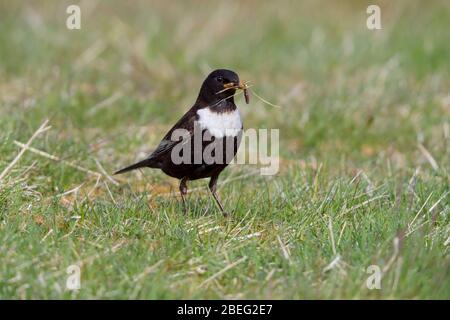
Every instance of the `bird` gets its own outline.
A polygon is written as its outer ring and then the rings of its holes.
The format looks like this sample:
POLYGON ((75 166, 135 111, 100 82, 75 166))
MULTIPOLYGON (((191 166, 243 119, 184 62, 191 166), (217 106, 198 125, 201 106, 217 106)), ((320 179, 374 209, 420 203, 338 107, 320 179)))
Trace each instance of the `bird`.
POLYGON ((224 216, 228 215, 217 193, 217 184, 219 176, 235 156, 239 147, 243 130, 243 123, 238 109, 233 98, 238 90, 243 90, 247 105, 249 102, 248 87, 246 83, 241 81, 237 73, 226 69, 218 69, 211 72, 202 83, 198 96, 194 104, 167 133, 153 152, 145 159, 117 171, 113 174, 120 174, 140 168, 147 168, 160 169, 167 175, 179 180, 179 189, 185 215, 187 211, 186 198, 188 181, 210 178, 209 189, 220 210, 224 216))

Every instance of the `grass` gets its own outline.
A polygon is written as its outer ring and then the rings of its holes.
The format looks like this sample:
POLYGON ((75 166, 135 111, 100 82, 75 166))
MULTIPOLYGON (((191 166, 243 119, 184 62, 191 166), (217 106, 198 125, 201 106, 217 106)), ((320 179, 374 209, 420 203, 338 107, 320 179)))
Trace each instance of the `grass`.
MULTIPOLYGON (((134 2, 133 6, 117 1, 82 1, 82 30, 70 31, 65 28, 67 2, 0 2, 0 174, 21 151, 16 142, 25 143, 47 118, 52 128, 38 135, 30 146, 60 158, 59 162, 27 150, 0 182, 0 299, 194 298, 353 299, 450 299, 449 254, 449 206, 450 31, 450 7, 447 1, 381 1, 383 30, 369 31, 365 25, 367 3, 352 1, 337 4, 333 2, 207 2, 170 6, 161 1, 152 3, 134 2), (116 185, 104 175, 145 156, 194 100, 203 77, 217 66, 237 70, 243 79, 252 80, 257 93, 283 108, 276 110, 253 97, 249 107, 238 98, 246 128, 279 128, 281 165, 277 176, 260 176, 253 165, 232 166, 223 173, 219 191, 226 207, 234 213, 227 220, 222 217, 204 187, 189 193, 189 215, 182 215, 176 182, 159 172, 147 170, 117 177, 116 185), (81 290, 66 290, 67 266, 74 264, 81 266, 81 290), (383 271, 380 291, 366 288, 368 266, 377 264, 383 271), (101 174, 87 173, 68 164, 69 162, 101 174)), ((190 183, 191 188, 206 186, 206 181, 190 183)))

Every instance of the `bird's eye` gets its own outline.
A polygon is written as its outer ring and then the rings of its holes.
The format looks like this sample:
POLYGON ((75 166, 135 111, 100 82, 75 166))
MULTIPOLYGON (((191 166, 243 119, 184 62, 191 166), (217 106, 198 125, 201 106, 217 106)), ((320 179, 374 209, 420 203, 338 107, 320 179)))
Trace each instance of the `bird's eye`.
POLYGON ((223 80, 223 77, 220 76, 215 79, 219 82, 223 82, 224 78, 223 80))

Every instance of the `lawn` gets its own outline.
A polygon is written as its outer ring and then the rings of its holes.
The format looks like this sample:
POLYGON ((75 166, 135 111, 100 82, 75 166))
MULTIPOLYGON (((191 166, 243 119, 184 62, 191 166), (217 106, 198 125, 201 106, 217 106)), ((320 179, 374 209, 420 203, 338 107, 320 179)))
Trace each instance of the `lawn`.
POLYGON ((450 5, 449 1, 375 1, 381 8, 382 30, 368 30, 366 24, 368 2, 360 1, 207 1, 174 2, 81 1, 81 30, 66 29, 68 1, 0 1, 0 298, 5 299, 206 299, 450 299, 450 175, 450 5), (156 170, 143 170, 112 177, 114 171, 144 157, 155 148, 162 136, 195 101, 201 82, 210 71, 221 66, 237 71, 242 79, 251 80, 255 93, 281 108, 265 103, 253 95, 248 106, 240 95, 237 99, 245 128, 280 129, 280 170, 275 176, 260 176, 257 165, 232 165, 220 177, 219 195, 232 215, 224 219, 207 190, 207 180, 191 182, 188 197, 189 213, 183 216, 177 181, 156 170), (81 280, 79 291, 66 288, 68 266, 80 266, 81 280), (381 271, 380 289, 369 289, 366 283, 373 265, 381 271))

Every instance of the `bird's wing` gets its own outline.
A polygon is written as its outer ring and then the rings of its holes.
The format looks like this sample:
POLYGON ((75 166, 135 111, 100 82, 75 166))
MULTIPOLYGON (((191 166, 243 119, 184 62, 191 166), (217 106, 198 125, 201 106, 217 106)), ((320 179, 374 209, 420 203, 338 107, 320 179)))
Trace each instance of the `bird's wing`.
POLYGON ((149 159, 156 159, 166 154, 172 150, 174 146, 178 144, 182 139, 184 144, 188 141, 193 134, 195 121, 197 120, 197 115, 195 111, 195 108, 191 108, 169 131, 163 138, 158 146, 149 157, 149 159), (172 135, 176 129, 180 129, 180 134, 176 133, 179 139, 172 140, 172 135), (183 137, 179 136, 183 133, 183 137))

